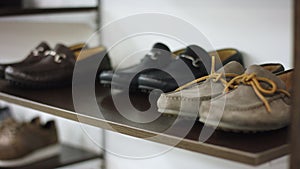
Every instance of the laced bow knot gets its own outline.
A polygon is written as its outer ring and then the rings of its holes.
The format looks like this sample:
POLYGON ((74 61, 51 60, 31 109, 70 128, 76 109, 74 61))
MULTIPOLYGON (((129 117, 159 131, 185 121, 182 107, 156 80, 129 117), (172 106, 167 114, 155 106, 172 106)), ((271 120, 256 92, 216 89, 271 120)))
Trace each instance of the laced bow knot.
POLYGON ((226 86, 224 90, 224 92, 228 92, 228 91, 236 88, 241 84, 248 85, 252 87, 255 93, 260 99, 264 104, 266 108, 267 112, 271 113, 271 109, 270 105, 268 101, 265 97, 264 94, 267 95, 272 95, 278 92, 284 93, 285 95, 290 96, 290 93, 285 90, 281 89, 278 89, 278 88, 275 82, 267 78, 262 77, 258 77, 255 73, 250 73, 252 74, 244 74, 237 76, 230 81, 226 86), (268 87, 264 87, 261 83, 269 84, 268 85, 268 87))

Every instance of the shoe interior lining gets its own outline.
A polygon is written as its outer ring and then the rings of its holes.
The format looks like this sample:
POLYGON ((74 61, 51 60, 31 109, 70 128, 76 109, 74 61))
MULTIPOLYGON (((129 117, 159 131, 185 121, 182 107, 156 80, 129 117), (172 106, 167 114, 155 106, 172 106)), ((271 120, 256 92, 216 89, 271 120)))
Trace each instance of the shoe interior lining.
POLYGON ((278 70, 281 66, 282 65, 262 65, 263 68, 271 72, 274 72, 278 70))
MULTIPOLYGON (((237 53, 238 52, 234 49, 220 49, 222 50, 212 51, 214 52, 209 52, 209 55, 212 56, 219 56, 220 60, 223 61, 227 59, 233 55, 237 53)), ((173 57, 175 57, 182 53, 184 53, 186 49, 184 48, 182 49, 180 49, 173 52, 173 57)))
POLYGON ((75 44, 68 47, 70 50, 75 51, 79 51, 85 47, 85 44, 83 43, 77 43, 79 44, 75 44))
POLYGON ((277 75, 278 77, 279 78, 284 82, 286 86, 286 90, 289 91, 291 91, 292 87, 292 82, 293 72, 294 71, 290 70, 288 71, 287 71, 283 73, 277 75))
POLYGON ((75 57, 77 61, 88 58, 89 57, 98 53, 102 52, 106 50, 106 48, 102 46, 98 46, 100 47, 91 48, 80 51, 76 51, 75 53, 75 57))
POLYGON ((186 49, 184 48, 182 49, 181 49, 174 51, 172 56, 175 58, 179 55, 185 52, 186 49))

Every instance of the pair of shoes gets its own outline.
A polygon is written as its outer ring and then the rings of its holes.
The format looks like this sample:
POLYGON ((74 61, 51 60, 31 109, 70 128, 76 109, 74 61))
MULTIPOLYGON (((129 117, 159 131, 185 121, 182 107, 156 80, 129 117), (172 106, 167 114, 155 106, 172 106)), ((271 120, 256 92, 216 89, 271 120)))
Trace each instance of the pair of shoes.
POLYGON ((251 65, 245 72, 245 73, 232 79, 226 87, 225 89, 225 93, 209 101, 202 102, 199 110, 200 116, 200 121, 211 126, 228 131, 243 132, 254 132, 276 130, 284 127, 288 125, 290 121, 290 115, 291 101, 290 96, 293 70, 289 70, 275 74, 268 71, 257 65, 251 65), (220 107, 221 102, 225 100, 225 105, 220 107))
POLYGON ((97 71, 98 72, 111 69, 110 59, 106 53, 106 49, 102 46, 97 47, 93 48, 85 48, 81 45, 76 45, 76 47, 67 47, 62 44, 57 44, 53 50, 45 50, 42 52, 40 52, 38 56, 32 55, 36 52, 32 52, 23 62, 16 64, 10 65, 5 68, 5 79, 9 81, 12 84, 19 87, 36 88, 58 87, 71 84, 72 82, 73 73, 76 61, 83 62, 90 59, 90 58, 101 57, 102 61, 97 71), (32 57, 37 61, 32 61, 32 57))
POLYGON ((253 65, 245 70, 241 65, 235 62, 230 62, 216 72, 212 69, 211 74, 205 77, 200 78, 180 87, 173 92, 162 94, 157 102, 158 107, 158 111, 164 114, 177 115, 193 118, 200 116, 199 120, 205 124, 225 130, 234 131, 251 132, 272 130, 282 128, 288 124, 290 103, 289 96, 289 91, 291 87, 291 70, 284 71, 284 67, 280 64, 273 64, 253 65))
POLYGON ((34 118, 31 122, 27 122, 21 123, 14 120, 10 118, 6 120, 1 124, 0 129, 0 167, 15 167, 27 165, 36 162, 56 155, 59 153, 58 138, 55 123, 54 121, 49 121, 42 125, 39 118, 34 118))
MULTIPOLYGON (((3 79, 4 79, 5 75, 5 69, 9 66, 14 67, 18 67, 29 66, 40 61, 44 58, 44 53, 49 50, 52 50, 46 42, 42 42, 34 48, 25 58, 25 59, 16 63, 8 64, 0 64, 0 78, 3 79)), ((84 47, 84 43, 81 43, 70 46, 69 45, 69 49, 75 52, 78 51, 79 51, 84 47)))
POLYGON ((243 61, 241 53, 235 49, 224 49, 209 53, 197 45, 191 45, 184 49, 179 50, 172 53, 168 47, 161 43, 156 43, 153 47, 149 54, 144 57, 140 64, 127 68, 118 70, 115 72, 102 72, 100 75, 100 83, 105 84, 109 84, 113 87, 124 89, 129 88, 131 90, 147 91, 155 89, 158 89, 164 92, 168 92, 174 90, 179 86, 184 84, 196 78, 204 76, 208 74, 207 69, 210 69, 211 55, 220 56, 216 65, 217 69, 223 64, 225 64, 231 61, 236 61, 243 64, 243 61))

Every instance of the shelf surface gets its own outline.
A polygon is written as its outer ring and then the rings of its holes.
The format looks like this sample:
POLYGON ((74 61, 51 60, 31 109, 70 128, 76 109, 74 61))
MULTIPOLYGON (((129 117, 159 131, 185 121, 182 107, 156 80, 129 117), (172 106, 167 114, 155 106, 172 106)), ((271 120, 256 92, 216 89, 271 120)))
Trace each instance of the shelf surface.
POLYGON ((25 15, 42 14, 59 13, 77 12, 83 12, 97 10, 97 7, 65 7, 61 8, 23 8, 0 8, 0 16, 14 16, 25 15))
MULTIPOLYGON (((199 137, 203 124, 195 120, 189 120, 181 119, 174 124, 176 117, 171 117, 161 116, 152 122, 146 123, 135 123, 122 116, 116 109, 112 100, 110 89, 99 86, 96 86, 95 93, 96 93, 98 105, 104 117, 99 118, 96 113, 88 112, 84 114, 74 112, 71 87, 67 87, 55 89, 39 90, 14 88, 5 81, 0 81, 0 99, 16 104, 35 109, 61 117, 110 130, 116 131, 120 133, 164 144, 169 145, 177 141, 176 147, 217 157, 235 161, 252 165, 258 165, 285 155, 289 153, 288 134, 288 129, 286 128, 274 131, 259 133, 251 133, 247 134, 226 132, 220 131, 215 131, 211 137, 203 143, 199 141, 199 137), (187 135, 182 140, 180 136, 185 130, 189 131, 187 135), (176 127, 173 130, 167 131, 170 126, 176 127), (189 127, 190 123, 194 124, 190 130, 189 127), (160 137, 154 137, 152 136, 160 135, 160 137)), ((148 96, 146 94, 136 93, 131 96, 133 105, 140 110, 146 110, 149 106, 148 96)), ((126 99, 125 94, 120 92, 115 94, 118 99, 126 99)), ((90 105, 83 100, 82 101, 87 108, 90 105)), ((130 111, 123 107, 122 111, 126 112, 130 111)))
MULTIPOLYGON (((51 169, 55 168, 60 167, 71 165, 73 164, 82 162, 93 159, 100 158, 101 156, 94 153, 89 152, 81 149, 75 148, 74 147, 62 144, 61 147, 60 154, 51 158, 38 162, 31 164, 27 166, 15 168, 16 169, 51 169)), ((4 169, 6 168, 1 168, 4 169)))

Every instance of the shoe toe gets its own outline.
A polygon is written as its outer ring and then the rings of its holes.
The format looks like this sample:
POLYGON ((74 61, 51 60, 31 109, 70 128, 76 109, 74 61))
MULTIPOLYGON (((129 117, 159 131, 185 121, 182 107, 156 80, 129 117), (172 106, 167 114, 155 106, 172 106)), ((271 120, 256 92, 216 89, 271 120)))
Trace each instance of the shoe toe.
POLYGON ((8 66, 5 70, 5 76, 8 77, 18 77, 23 78, 21 77, 25 76, 23 72, 22 74, 22 70, 21 72, 17 67, 8 66))
POLYGON ((157 102, 158 110, 158 111, 162 113, 174 111, 179 111, 180 109, 181 101, 181 97, 179 96, 174 95, 172 96, 171 94, 171 96, 167 94, 161 94, 161 95, 158 100, 157 102))
POLYGON ((250 103, 247 105, 239 104, 241 105, 233 104, 229 104, 233 100, 222 100, 223 97, 214 100, 202 101, 199 111, 201 121, 206 122, 214 126, 235 131, 265 131, 277 129, 281 128, 285 126, 289 123, 290 115, 289 111, 290 106, 283 103, 283 101, 279 99, 275 100, 270 104, 272 108, 272 113, 267 112, 263 104, 248 106, 252 104, 250 103))
POLYGON ((158 76, 159 77, 153 77, 145 75, 140 75, 138 78, 138 82, 139 88, 144 89, 151 90, 158 89, 163 91, 164 92, 169 92, 175 90, 177 88, 178 88, 177 82, 174 79, 170 78, 165 78, 165 79, 158 76))
POLYGON ((183 96, 181 92, 171 92, 173 93, 166 94, 162 94, 158 100, 157 102, 158 110, 159 112, 168 114, 185 116, 190 117, 194 117, 194 118, 198 117, 198 111, 200 102, 200 98, 198 97, 189 97, 183 96))

